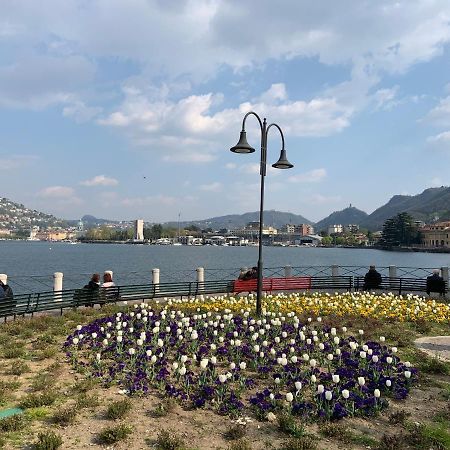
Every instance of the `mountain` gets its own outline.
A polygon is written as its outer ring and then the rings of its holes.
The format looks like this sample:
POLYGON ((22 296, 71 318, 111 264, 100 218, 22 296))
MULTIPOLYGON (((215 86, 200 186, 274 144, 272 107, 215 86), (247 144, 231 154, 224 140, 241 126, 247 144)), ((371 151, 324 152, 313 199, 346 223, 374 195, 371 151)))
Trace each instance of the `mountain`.
MULTIPOLYGON (((255 222, 259 221, 259 211, 254 212, 250 212, 239 215, 237 214, 215 217, 203 220, 180 222, 180 226, 182 227, 190 225, 195 225, 202 229, 211 228, 214 230, 218 230, 223 228, 230 229, 241 228, 250 222, 255 222)), ((312 224, 314 223, 302 216, 287 212, 282 212, 273 210, 264 211, 264 224, 267 226, 273 226, 276 228, 280 228, 287 223, 296 224, 312 224)), ((164 224, 166 226, 178 227, 178 222, 169 222, 164 224)))
POLYGON ((97 218, 91 215, 84 215, 81 219, 84 225, 88 227, 91 226, 96 226, 106 224, 114 224, 119 223, 119 221, 109 220, 107 219, 97 218))
POLYGON ((350 205, 350 206, 340 211, 335 211, 325 218, 318 222, 314 226, 316 234, 324 229, 326 231, 329 225, 338 224, 346 225, 351 224, 355 224, 359 225, 365 221, 368 216, 367 213, 354 207, 350 205))
POLYGON ((66 222, 53 216, 39 211, 27 208, 22 204, 16 203, 6 198, 0 197, 0 229, 17 230, 30 230, 31 227, 36 226, 44 228, 56 226, 65 226, 66 222))
POLYGON ((401 212, 406 212, 416 219, 428 222, 432 222, 438 220, 450 220, 450 187, 443 186, 436 188, 430 188, 415 196, 405 195, 396 195, 391 198, 389 202, 379 208, 369 215, 360 225, 371 230, 381 230, 385 221, 401 212))

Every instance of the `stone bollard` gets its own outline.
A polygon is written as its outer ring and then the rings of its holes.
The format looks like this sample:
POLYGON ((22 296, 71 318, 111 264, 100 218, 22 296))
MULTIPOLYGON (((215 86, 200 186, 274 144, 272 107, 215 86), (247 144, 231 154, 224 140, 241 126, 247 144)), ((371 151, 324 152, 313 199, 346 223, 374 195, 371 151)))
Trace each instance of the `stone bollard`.
MULTIPOLYGON (((331 271, 333 279, 335 277, 339 277, 339 266, 335 264, 334 263, 331 267, 331 271)), ((333 283, 333 287, 335 285, 334 281, 333 283)))
POLYGON ((7 285, 5 284, 7 284, 7 280, 8 276, 5 274, 0 274, 0 281, 4 283, 3 284, 7 285))
POLYGON ((288 278, 292 277, 292 267, 290 265, 286 265, 284 269, 285 271, 285 277, 288 278))
POLYGON ((155 287, 155 293, 159 291, 160 275, 160 269, 158 268, 153 268, 152 271, 152 283, 155 287))
MULTIPOLYGON (((55 272, 53 275, 53 292, 57 293, 61 291, 63 290, 63 273, 61 272, 55 272)), ((60 293, 54 295, 54 301, 62 301, 62 296, 60 293)))
POLYGON ((393 265, 392 265, 390 266, 389 267, 389 279, 391 280, 390 283, 390 287, 393 288, 395 287, 395 282, 393 279, 397 278, 397 267, 393 265))
POLYGON ((202 267, 198 267, 196 270, 197 274, 198 292, 201 293, 203 292, 204 288, 204 280, 205 282, 204 275, 204 268, 202 267))

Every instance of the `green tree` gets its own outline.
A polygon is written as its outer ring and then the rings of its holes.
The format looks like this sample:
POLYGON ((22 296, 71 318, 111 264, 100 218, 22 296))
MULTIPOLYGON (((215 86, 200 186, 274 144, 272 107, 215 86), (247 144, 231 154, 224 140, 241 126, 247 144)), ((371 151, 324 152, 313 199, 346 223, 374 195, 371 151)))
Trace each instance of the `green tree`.
POLYGON ((387 220, 386 221, 383 226, 382 243, 390 247, 399 246, 409 246, 418 243, 420 238, 418 230, 413 222, 413 218, 407 212, 403 212, 387 220))

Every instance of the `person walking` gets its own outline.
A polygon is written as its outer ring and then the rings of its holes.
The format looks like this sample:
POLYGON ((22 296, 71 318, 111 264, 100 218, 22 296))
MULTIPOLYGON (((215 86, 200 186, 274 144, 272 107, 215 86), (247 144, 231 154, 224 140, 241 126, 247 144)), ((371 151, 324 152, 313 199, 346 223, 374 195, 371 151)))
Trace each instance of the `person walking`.
POLYGON ((380 273, 376 270, 375 265, 370 265, 369 270, 366 274, 364 278, 364 284, 363 289, 366 290, 376 289, 380 287, 382 280, 380 273))

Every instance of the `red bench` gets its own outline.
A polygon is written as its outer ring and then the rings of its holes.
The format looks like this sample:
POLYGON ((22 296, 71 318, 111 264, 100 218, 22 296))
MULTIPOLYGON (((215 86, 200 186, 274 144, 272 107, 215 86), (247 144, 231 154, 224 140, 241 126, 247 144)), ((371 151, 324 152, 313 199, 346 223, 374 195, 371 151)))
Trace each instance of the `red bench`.
MULTIPOLYGON (((263 278, 263 283, 262 290, 272 292, 272 291, 295 290, 306 290, 311 289, 311 277, 307 276, 301 277, 263 278)), ((257 279, 253 279, 249 280, 238 280, 234 281, 233 293, 251 292, 257 290, 257 279)))

